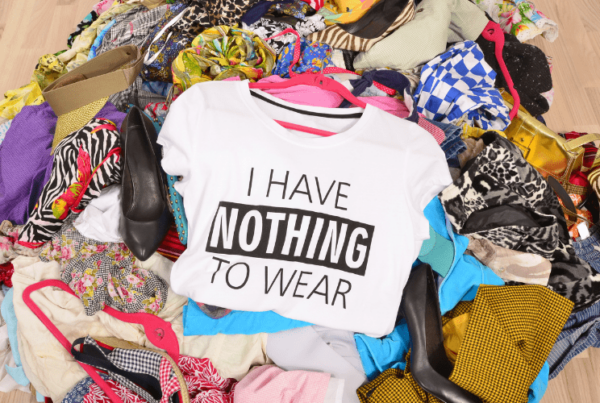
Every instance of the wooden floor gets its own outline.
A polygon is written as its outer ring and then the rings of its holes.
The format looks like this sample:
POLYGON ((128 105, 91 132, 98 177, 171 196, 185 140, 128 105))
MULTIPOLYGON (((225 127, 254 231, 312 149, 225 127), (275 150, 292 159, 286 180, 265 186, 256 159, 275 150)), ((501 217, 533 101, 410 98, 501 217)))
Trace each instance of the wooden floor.
MULTIPOLYGON (((572 131, 600 132, 600 0, 535 0, 536 7, 559 24, 560 30, 559 38, 552 44, 539 37, 532 42, 554 58, 554 76, 555 100, 549 113, 545 115, 549 127, 557 132, 572 131)), ((98 0, 0 0, 0 60, 2 64, 0 78, 0 94, 27 83, 37 61, 41 55, 66 48, 66 39, 75 26, 91 9, 98 0)), ((600 350, 591 349, 574 359, 557 378, 550 382, 543 403, 600 403, 600 350)), ((19 392, 0 396, 0 403, 27 403, 30 396, 19 392)))

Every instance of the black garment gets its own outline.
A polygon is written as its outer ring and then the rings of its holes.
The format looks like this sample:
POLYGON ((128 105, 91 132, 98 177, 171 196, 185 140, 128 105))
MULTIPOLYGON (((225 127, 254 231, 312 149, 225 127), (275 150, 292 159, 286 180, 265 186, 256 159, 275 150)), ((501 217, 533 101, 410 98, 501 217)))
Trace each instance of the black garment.
MULTIPOLYGON (((521 99, 521 103, 529 113, 535 116, 545 113, 550 109, 547 99, 541 94, 552 89, 552 80, 547 59, 543 51, 535 46, 519 42, 515 36, 505 33, 505 44, 503 50, 503 57, 515 87, 521 99)), ((504 88, 508 91, 508 86, 498 64, 495 54, 495 43, 488 41, 480 35, 476 41, 482 50, 486 61, 497 73, 495 87, 504 88)))
POLYGON ((574 302, 576 311, 587 308, 600 299, 600 275, 576 255, 567 230, 566 221, 557 197, 545 179, 524 159, 520 150, 513 143, 493 132, 487 132, 481 138, 486 146, 479 155, 465 166, 460 177, 438 196, 449 219, 458 234, 471 234, 476 238, 484 238, 499 246, 522 252, 537 254, 551 261, 552 265, 548 288, 574 302))

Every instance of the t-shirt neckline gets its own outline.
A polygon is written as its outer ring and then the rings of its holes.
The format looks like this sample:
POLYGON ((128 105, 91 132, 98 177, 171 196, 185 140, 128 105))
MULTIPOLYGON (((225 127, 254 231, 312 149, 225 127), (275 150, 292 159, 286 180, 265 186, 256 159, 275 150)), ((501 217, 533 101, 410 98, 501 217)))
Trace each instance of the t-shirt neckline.
POLYGON ((373 114, 374 107, 370 104, 364 109, 358 107, 350 108, 334 108, 318 107, 296 104, 282 100, 274 96, 263 91, 259 92, 261 97, 268 99, 273 104, 292 109, 330 116, 344 116, 358 114, 363 114, 355 124, 346 130, 331 136, 325 137, 316 136, 312 137, 304 137, 298 135, 278 124, 273 118, 268 115, 261 109, 252 95, 248 79, 237 83, 236 87, 242 99, 254 113, 254 116, 262 122, 270 131, 275 133, 279 137, 296 145, 315 148, 322 148, 335 146, 343 144, 355 138, 364 132, 363 128, 370 119, 373 114))

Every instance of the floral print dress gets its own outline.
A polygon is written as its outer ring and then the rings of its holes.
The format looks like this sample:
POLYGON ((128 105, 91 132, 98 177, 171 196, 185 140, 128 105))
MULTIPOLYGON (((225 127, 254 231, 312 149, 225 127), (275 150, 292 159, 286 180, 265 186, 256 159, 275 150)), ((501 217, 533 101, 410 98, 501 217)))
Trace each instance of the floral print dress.
POLYGON ((165 280, 148 270, 142 268, 137 260, 124 243, 103 243, 84 237, 72 224, 71 216, 62 228, 50 241, 44 245, 40 254, 40 259, 45 262, 56 261, 61 265, 62 271, 61 278, 82 300, 86 314, 90 316, 101 310, 107 305, 127 313, 141 312, 159 314, 167 300, 168 288, 165 280))

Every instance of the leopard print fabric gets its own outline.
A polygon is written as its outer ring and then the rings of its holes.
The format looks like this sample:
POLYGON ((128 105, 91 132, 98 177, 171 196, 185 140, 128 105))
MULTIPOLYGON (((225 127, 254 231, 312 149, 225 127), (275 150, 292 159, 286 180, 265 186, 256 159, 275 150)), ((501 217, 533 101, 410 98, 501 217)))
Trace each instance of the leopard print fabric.
POLYGON ((202 5, 208 14, 209 20, 211 26, 227 25, 231 26, 240 23, 240 18, 259 0, 198 0, 194 2, 202 5))
POLYGON ((450 186, 440 193, 439 197, 452 225, 458 233, 488 240, 499 246, 518 251, 537 254, 550 260, 552 264, 552 270, 548 284, 549 288, 576 303, 574 311, 585 309, 600 299, 600 275, 593 270, 588 263, 577 257, 567 231, 566 222, 557 198, 545 179, 524 159, 519 149, 508 140, 492 132, 488 132, 481 137, 487 145, 481 153, 465 167, 461 176, 450 186), (499 206, 509 206, 524 209, 538 226, 515 225, 513 223, 477 230, 469 229, 467 220, 474 215, 499 206))

